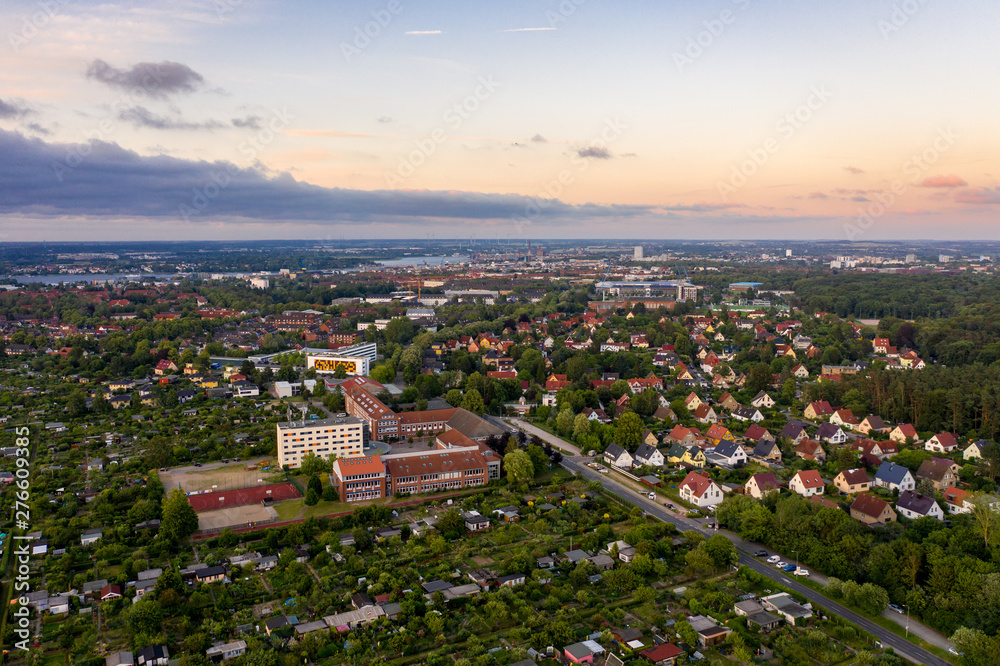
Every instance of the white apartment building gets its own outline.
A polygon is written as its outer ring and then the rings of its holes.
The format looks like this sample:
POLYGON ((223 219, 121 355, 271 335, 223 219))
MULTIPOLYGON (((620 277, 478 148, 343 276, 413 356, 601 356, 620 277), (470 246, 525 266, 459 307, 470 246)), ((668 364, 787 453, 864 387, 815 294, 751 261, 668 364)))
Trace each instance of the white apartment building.
POLYGON ((287 465, 293 468, 299 467, 304 456, 308 453, 312 453, 321 458, 328 459, 334 456, 342 458, 362 457, 364 424, 362 420, 354 417, 344 417, 331 419, 284 422, 277 424, 277 438, 278 464, 281 468, 287 465))

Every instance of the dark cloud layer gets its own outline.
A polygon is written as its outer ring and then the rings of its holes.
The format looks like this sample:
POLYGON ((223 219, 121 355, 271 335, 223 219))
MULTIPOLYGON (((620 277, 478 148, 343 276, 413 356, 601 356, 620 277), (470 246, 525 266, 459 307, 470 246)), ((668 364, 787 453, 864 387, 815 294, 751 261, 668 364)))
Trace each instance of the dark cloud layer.
POLYGON ((607 159, 611 159, 612 155, 606 148, 598 146, 590 146, 577 151, 578 156, 584 158, 593 158, 605 160, 607 159))
POLYGON ((184 219, 184 210, 203 219, 243 218, 252 220, 333 222, 340 221, 385 221, 422 223, 434 218, 486 220, 528 215, 542 224, 603 218, 625 218, 656 213, 646 206, 584 204, 572 205, 550 199, 536 209, 536 200, 519 195, 429 191, 368 191, 319 187, 297 181, 287 173, 271 178, 254 169, 241 169, 230 163, 183 160, 167 156, 144 157, 112 143, 59 144, 26 138, 23 134, 0 130, 0 213, 53 215, 139 217, 184 219))
POLYGON ((100 59, 94 59, 87 68, 86 77, 109 86, 126 90, 151 97, 166 97, 175 93, 192 93, 204 85, 204 77, 185 64, 165 60, 159 63, 138 63, 127 69, 119 69, 100 59))
POLYGON ((0 98, 0 119, 12 119, 22 117, 31 113, 31 108, 19 101, 5 101, 0 98))
MULTIPOLYGON (((225 124, 212 120, 201 122, 191 122, 180 119, 160 116, 141 106, 137 106, 125 110, 119 113, 119 119, 131 123, 134 127, 167 130, 211 130, 223 128, 225 124)), ((237 125, 234 119, 234 126, 243 127, 247 125, 237 125)))

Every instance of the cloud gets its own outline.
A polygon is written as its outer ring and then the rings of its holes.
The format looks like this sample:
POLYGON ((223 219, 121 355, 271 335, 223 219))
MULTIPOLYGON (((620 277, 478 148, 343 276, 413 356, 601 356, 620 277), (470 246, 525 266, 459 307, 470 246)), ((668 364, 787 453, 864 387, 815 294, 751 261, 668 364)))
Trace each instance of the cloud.
POLYGON ((989 188, 984 186, 983 188, 974 188, 958 191, 955 196, 955 201, 959 203, 978 205, 995 205, 1000 204, 1000 187, 989 188))
POLYGON ((808 198, 813 199, 829 199, 829 197, 826 193, 817 191, 818 192, 813 192, 809 194, 808 198))
POLYGON ((346 222, 424 224, 436 219, 509 221, 514 216, 528 215, 547 224, 576 223, 591 219, 618 220, 656 214, 657 208, 638 205, 568 204, 561 201, 516 195, 452 191, 359 190, 321 187, 297 181, 287 172, 270 177, 259 169, 241 168, 231 163, 187 160, 164 155, 142 156, 112 143, 94 141, 84 145, 59 144, 28 138, 17 132, 0 130, 0 214, 19 214, 39 216, 134 217, 181 221, 187 212, 191 219, 265 221, 271 223, 298 221, 321 223, 346 222), (68 165, 67 155, 84 156, 73 166, 68 165))
POLYGON ((546 143, 547 139, 543 136, 537 133, 529 139, 533 142, 542 143, 546 143))
POLYGON ((199 123, 170 118, 158 115, 141 106, 137 106, 119 112, 119 119, 130 123, 137 128, 147 128, 163 130, 213 130, 222 128, 227 126, 217 121, 211 120, 199 123))
POLYGON ((261 129, 262 126, 260 117, 255 115, 249 115, 243 118, 233 118, 231 122, 233 126, 238 128, 261 129))
POLYGON ((204 85, 204 77, 185 64, 169 61, 163 61, 159 63, 139 63, 128 69, 118 69, 100 59, 95 59, 87 68, 86 77, 112 87, 127 90, 131 92, 157 98, 163 98, 175 93, 192 93, 204 85))
POLYGON ((18 118, 34 113, 32 109, 24 103, 18 100, 5 101, 0 98, 0 119, 9 119, 18 118))
POLYGON ((501 30, 497 31, 501 33, 524 32, 551 31, 558 30, 554 27, 528 27, 526 28, 518 28, 501 30))
POLYGON ((364 133, 355 133, 338 130, 318 130, 299 129, 295 130, 286 130, 282 133, 292 136, 316 137, 331 138, 375 138, 375 135, 364 133))
POLYGON ((443 34, 443 31, 439 30, 427 30, 423 31, 408 31, 403 34, 405 35, 434 35, 443 34))
POLYGON ((855 175, 859 175, 865 173, 865 171, 859 168, 852 166, 844 166, 844 170, 850 173, 855 175))
POLYGON ((924 179, 920 185, 921 187, 936 188, 950 188, 967 186, 968 184, 965 180, 954 174, 946 175, 931 176, 924 179))
POLYGON ((392 118, 388 116, 380 116, 376 121, 382 124, 387 124, 393 122, 393 118, 392 118))
POLYGON ((612 154, 606 148, 598 146, 591 146, 576 150, 579 157, 588 158, 595 158, 605 160, 612 158, 612 154))
POLYGON ((38 134, 45 135, 51 135, 52 131, 48 129, 37 123, 27 123, 26 128, 38 134))
POLYGON ((867 202, 871 201, 870 199, 864 196, 856 196, 851 198, 851 200, 855 202, 867 202))

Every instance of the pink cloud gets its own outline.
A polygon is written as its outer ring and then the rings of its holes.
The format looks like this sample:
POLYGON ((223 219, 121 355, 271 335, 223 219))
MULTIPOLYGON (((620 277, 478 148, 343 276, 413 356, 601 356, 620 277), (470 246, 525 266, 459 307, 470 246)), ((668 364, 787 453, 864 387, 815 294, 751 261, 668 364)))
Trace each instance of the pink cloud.
POLYGON ((957 192, 955 196, 955 201, 959 203, 978 205, 993 205, 1000 204, 1000 188, 972 188, 957 192))
POLYGON ((931 176, 924 179, 921 183, 921 187, 938 188, 944 188, 963 187, 969 185, 965 180, 954 174, 947 175, 931 176))
POLYGON ((818 191, 810 194, 809 197, 811 199, 827 199, 830 197, 826 193, 818 191))

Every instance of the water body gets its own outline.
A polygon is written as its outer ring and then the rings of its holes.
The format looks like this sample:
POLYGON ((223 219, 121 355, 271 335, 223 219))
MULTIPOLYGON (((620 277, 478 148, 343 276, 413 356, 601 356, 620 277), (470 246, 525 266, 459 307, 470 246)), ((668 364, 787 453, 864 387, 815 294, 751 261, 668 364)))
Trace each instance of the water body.
POLYGON ((468 263, 471 257, 462 255, 454 255, 452 256, 428 256, 406 257, 398 259, 380 261, 374 262, 380 265, 387 266, 401 267, 430 266, 438 266, 450 264, 468 263))

